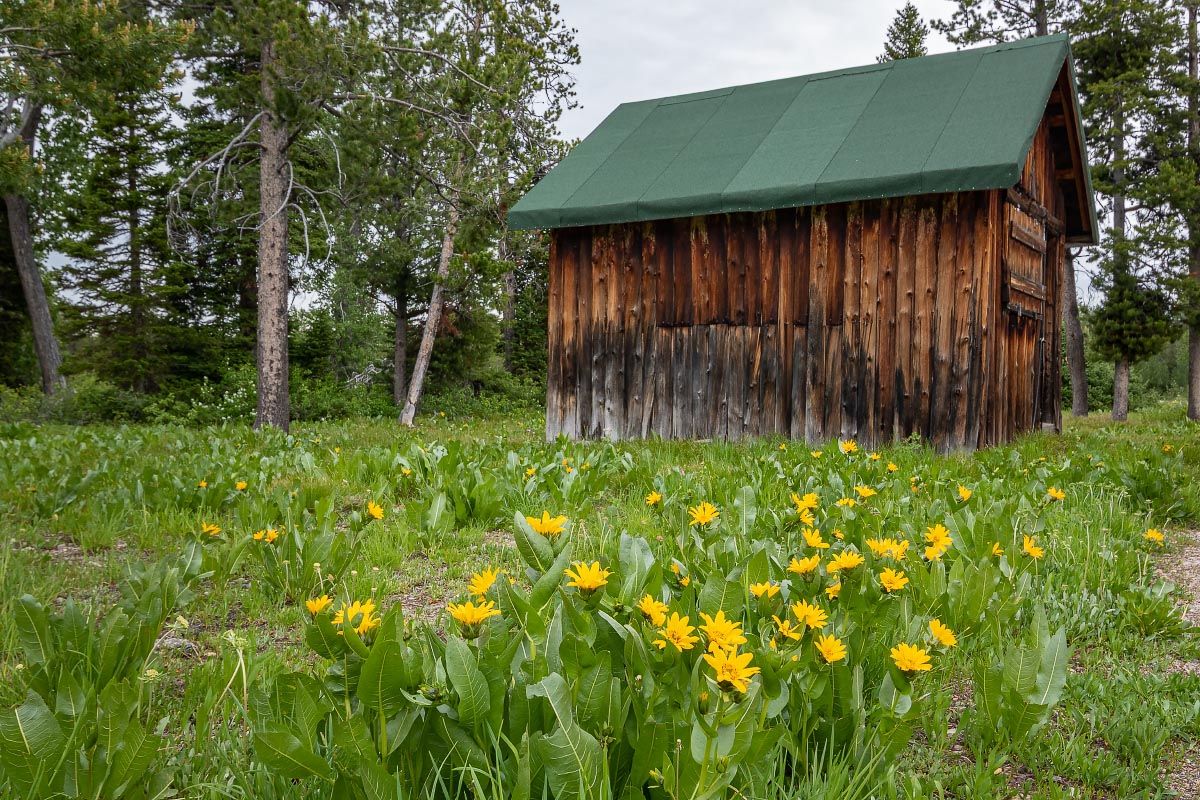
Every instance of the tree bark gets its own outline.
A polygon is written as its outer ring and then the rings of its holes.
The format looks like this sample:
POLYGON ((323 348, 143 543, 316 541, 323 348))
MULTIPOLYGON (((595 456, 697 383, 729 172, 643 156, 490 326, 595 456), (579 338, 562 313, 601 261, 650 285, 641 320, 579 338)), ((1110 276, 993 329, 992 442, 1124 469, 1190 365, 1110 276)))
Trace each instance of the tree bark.
POLYGON ((502 322, 505 369, 511 374, 513 370, 513 355, 515 340, 515 271, 509 270, 504 276, 505 305, 503 311, 502 322))
MULTIPOLYGON (((61 350, 53 329, 53 321, 41 274, 34 253, 28 200, 21 192, 4 195, 14 257, 30 317, 36 355, 38 360, 44 394, 49 395, 66 386, 60 371, 62 361, 61 350)), ((41 106, 36 106, 28 114, 19 135, 32 155, 41 114, 41 106)))
POLYGON ((1122 422, 1127 420, 1129 407, 1129 394, 1130 364, 1127 359, 1121 359, 1115 362, 1115 370, 1112 415, 1112 420, 1122 422))
MULTIPOLYGON (((1188 101, 1188 149, 1198 176, 1200 176, 1200 89, 1197 82, 1200 77, 1200 47, 1197 30, 1197 3, 1193 1, 1188 6, 1188 69, 1190 81, 1188 101)), ((1200 421, 1200 309, 1193 308, 1189 326, 1189 336, 1188 401, 1187 418, 1192 421, 1200 421)), ((1188 227, 1189 249, 1189 277, 1193 281, 1200 284, 1200 219, 1197 219, 1198 209, 1192 209, 1188 227)), ((1200 297, 1198 291, 1193 297, 1200 297)))
POLYGON ((262 89, 265 110, 260 123, 261 152, 260 163, 260 207, 258 287, 257 365, 258 402, 255 429, 271 425, 287 432, 289 425, 288 348, 288 259, 287 240, 288 230, 286 157, 287 133, 285 125, 275 112, 274 61, 274 41, 268 40, 263 44, 261 53, 262 89))
MULTIPOLYGON (((129 244, 129 287, 133 354, 136 365, 134 373, 131 377, 133 389, 141 394, 149 390, 148 363, 149 348, 146 339, 146 308, 144 289, 138 190, 138 176, 134 161, 130 158, 126 178, 130 201, 128 210, 129 244)), ((134 138, 137 132, 130 127, 127 131, 127 140, 131 149, 135 146, 134 138)))
POLYGON ((1068 251, 1065 265, 1062 291, 1063 307, 1065 311, 1066 345, 1066 352, 1072 391, 1072 415, 1076 417, 1086 417, 1089 412, 1088 388, 1084 350, 1084 342, 1076 286, 1074 262, 1074 254, 1068 251))
POLYGON ((400 417, 400 423, 411 427, 414 421, 439 324, 443 302, 443 286, 448 278, 450 262, 453 255, 455 237, 459 220, 458 196, 456 191, 452 197, 434 284, 425 326, 409 386, 408 397, 400 417))
POLYGON ((407 345, 408 298, 406 292, 401 291, 396 294, 394 344, 393 399, 394 405, 401 407, 404 403, 407 391, 407 376, 406 367, 407 345))
POLYGON ((4 197, 15 260, 32 325, 34 345, 39 365, 44 393, 49 395, 66 386, 60 372, 62 360, 60 348, 53 330, 53 324, 48 301, 41 275, 33 250, 29 218, 29 207, 25 197, 20 194, 9 194, 4 197))

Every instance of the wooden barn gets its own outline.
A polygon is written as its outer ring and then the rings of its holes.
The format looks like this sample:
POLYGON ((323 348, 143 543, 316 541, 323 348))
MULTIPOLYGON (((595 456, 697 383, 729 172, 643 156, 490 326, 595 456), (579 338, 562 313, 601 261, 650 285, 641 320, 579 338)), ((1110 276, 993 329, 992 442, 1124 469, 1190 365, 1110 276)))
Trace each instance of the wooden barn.
POLYGON ((510 210, 509 226, 550 230, 548 438, 728 438, 781 434, 815 443, 839 436, 871 446, 918 434, 943 450, 991 446, 1032 428, 1061 428, 1060 297, 1066 246, 1096 243, 1097 228, 1068 39, 1052 37, 621 105, 510 210))

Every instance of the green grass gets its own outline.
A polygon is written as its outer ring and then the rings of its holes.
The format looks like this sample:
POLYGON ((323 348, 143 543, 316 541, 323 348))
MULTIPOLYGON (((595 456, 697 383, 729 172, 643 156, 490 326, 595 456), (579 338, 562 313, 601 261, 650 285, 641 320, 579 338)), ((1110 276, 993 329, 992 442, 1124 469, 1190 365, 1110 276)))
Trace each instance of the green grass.
MULTIPOLYGON (((665 557, 691 503, 730 496, 730 486, 755 485, 760 509, 787 510, 789 492, 817 488, 792 484, 813 461, 808 445, 772 439, 741 443, 545 443, 537 415, 488 417, 431 413, 412 431, 380 419, 297 425, 289 436, 240 428, 0 426, 0 528, 6 541, 0 560, 0 706, 13 707, 25 697, 23 658, 15 621, 16 599, 27 593, 54 610, 69 596, 101 613, 120 597, 119 585, 136 565, 176 557, 206 522, 221 526, 226 576, 202 581, 185 613, 187 649, 158 649, 154 662, 165 675, 150 704, 169 745, 158 757, 176 770, 175 786, 187 797, 243 796, 261 790, 245 767, 252 753, 231 715, 199 741, 197 709, 226 707, 225 684, 240 685, 238 651, 251 674, 274 674, 318 661, 304 643, 302 595, 289 600, 267 580, 249 535, 269 524, 290 491, 328 499, 335 529, 361 526, 360 548, 337 584, 339 593, 403 607, 407 616, 443 624, 445 601, 461 596, 469 575, 491 565, 520 572, 511 531, 513 513, 562 513, 571 518, 578 552, 612 552, 622 531, 649 539, 665 557), (661 508, 649 508, 643 498, 654 488, 667 496, 661 508), (385 519, 367 521, 366 502, 381 503, 385 519), (245 638, 243 648, 230 644, 229 630, 245 638), (434 464, 424 449, 450 453, 434 464)), ((1200 520, 1200 436, 1172 403, 1115 425, 1100 417, 1068 421, 1064 436, 1034 435, 983 453, 942 457, 912 443, 881 449, 879 462, 862 461, 844 475, 845 487, 887 480, 883 465, 894 462, 899 476, 916 476, 921 489, 909 500, 914 518, 941 513, 957 484, 973 487, 980 502, 1007 492, 1039 497, 1050 484, 1064 488, 1067 498, 1028 515, 1029 530, 1048 551, 1029 596, 1018 602, 1044 606, 1052 628, 1065 627, 1074 655, 1064 697, 1048 725, 1015 747, 1004 763, 976 763, 960 724, 970 701, 972 644, 951 652, 943 666, 955 691, 929 698, 924 735, 913 738, 886 797, 1156 797, 1166 775, 1200 737, 1200 674, 1180 668, 1200 658, 1196 633, 1179 619, 1179 591, 1159 587, 1154 566, 1173 556, 1181 531, 1200 520), (1140 536, 1152 525, 1167 532, 1167 546, 1159 551, 1140 536)), ((797 797, 838 796, 832 782, 822 790, 790 776, 797 797)), ((831 767, 829 781, 853 780, 831 767)), ((320 520, 301 515, 296 524, 318 526, 320 520)))

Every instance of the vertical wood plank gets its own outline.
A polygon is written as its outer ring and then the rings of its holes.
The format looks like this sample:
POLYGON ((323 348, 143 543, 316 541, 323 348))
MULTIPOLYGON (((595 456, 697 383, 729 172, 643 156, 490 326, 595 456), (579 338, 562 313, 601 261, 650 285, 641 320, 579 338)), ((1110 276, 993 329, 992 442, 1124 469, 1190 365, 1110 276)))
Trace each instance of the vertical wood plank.
POLYGON ((906 197, 900 201, 897 257, 896 298, 897 302, 893 381, 895 398, 893 424, 894 435, 898 438, 907 438, 913 432, 919 403, 916 380, 913 340, 917 309, 917 241, 920 224, 920 212, 915 197, 906 197))
POLYGON ((872 351, 875 355, 875 442, 885 444, 895 439, 894 423, 895 403, 895 353, 897 294, 897 263, 899 255, 898 218, 899 203, 896 199, 883 200, 880 210, 878 284, 872 351))
POLYGON ((826 439, 825 388, 825 351, 828 328, 827 317, 831 279, 829 256, 830 246, 827 213, 828 207, 814 207, 807 216, 810 224, 808 238, 810 255, 807 327, 805 422, 805 437, 808 442, 818 444, 826 439))

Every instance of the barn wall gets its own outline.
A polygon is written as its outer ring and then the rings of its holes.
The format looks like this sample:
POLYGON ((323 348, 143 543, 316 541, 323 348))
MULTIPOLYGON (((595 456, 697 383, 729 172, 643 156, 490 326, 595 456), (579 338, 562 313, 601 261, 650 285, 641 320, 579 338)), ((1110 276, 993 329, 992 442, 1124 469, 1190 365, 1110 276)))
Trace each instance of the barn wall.
MULTIPOLYGON (((833 437, 854 438, 868 446, 918 434, 945 450, 1002 442, 1042 421, 1051 392, 1045 332, 1059 329, 1046 298, 1060 279, 1061 263, 1045 272, 1041 323, 1028 308, 1016 315, 1007 305, 1021 300, 1013 286, 1038 292, 1008 275, 1037 274, 1029 254, 1012 246, 1012 224, 1019 214, 1033 219, 1052 197, 1041 193, 1053 185, 1053 166, 1033 158, 1017 198, 1002 190, 887 199, 808 208, 555 230, 551 239, 547 435, 577 438, 738 438, 776 433, 817 442, 833 437)), ((1039 226, 1027 220, 1018 237, 1039 226)))

